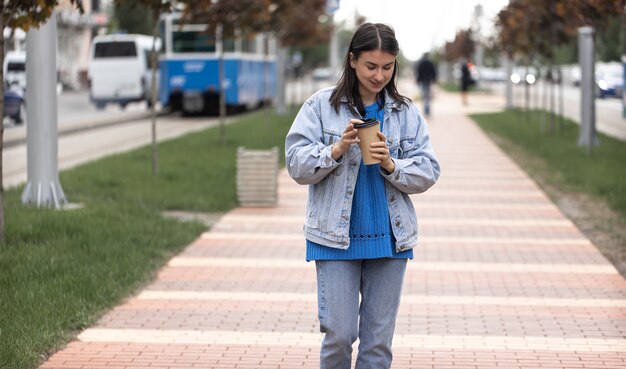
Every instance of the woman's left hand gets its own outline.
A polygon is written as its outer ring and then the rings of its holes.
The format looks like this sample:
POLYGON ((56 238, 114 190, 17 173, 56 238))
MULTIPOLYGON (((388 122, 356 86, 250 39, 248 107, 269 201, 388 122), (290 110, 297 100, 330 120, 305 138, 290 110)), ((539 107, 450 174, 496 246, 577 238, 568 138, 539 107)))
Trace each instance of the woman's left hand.
POLYGON ((386 136, 382 132, 378 132, 378 136, 381 140, 378 142, 371 143, 370 148, 370 152, 372 153, 372 157, 381 160, 381 167, 389 173, 393 172, 395 168, 395 164, 390 155, 389 149, 386 143, 386 136))

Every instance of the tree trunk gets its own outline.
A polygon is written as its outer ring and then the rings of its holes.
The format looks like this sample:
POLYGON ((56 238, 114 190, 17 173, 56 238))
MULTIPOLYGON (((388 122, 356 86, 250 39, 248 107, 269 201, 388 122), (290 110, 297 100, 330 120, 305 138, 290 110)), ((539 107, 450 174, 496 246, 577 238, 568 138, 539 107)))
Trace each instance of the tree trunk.
POLYGON ((550 71, 550 98, 550 133, 554 133, 555 131, 555 101, 554 84, 554 80, 555 78, 553 64, 551 60, 550 71))
MULTIPOLYGON (((0 244, 4 244, 4 199, 3 176, 3 148, 4 126, 3 122, 0 119, 0 244)), ((4 65, 5 48, 4 47, 4 31, 0 35, 0 66, 4 65)), ((0 112, 4 112, 4 100, 3 97, 0 101, 0 112)), ((4 1, 0 1, 0 14, 4 14, 4 1)), ((0 30, 4 30, 4 17, 0 17, 0 30)), ((4 97, 4 83, 0 83, 0 95, 4 97)), ((0 68, 0 81, 4 81, 3 68, 0 68)))
MULTIPOLYGON (((264 83, 264 90, 263 94, 264 108, 268 106, 270 101, 270 79, 269 56, 269 52, 270 42, 269 35, 265 33, 264 38, 264 65, 263 69, 264 73, 263 79, 264 83)), ((269 123, 270 118, 269 113, 266 109, 264 116, 264 120, 266 128, 269 128, 270 122, 269 123)))
POLYGON ((558 88, 559 92, 559 115, 558 120, 559 118, 558 127, 558 131, 561 132, 563 128, 564 119, 564 105, 563 84, 563 76, 561 67, 559 64, 558 71, 558 78, 559 84, 558 88))
POLYGON ((156 72, 158 60, 156 50, 156 43, 158 34, 160 13, 158 9, 153 9, 154 18, 153 16, 153 42, 150 56, 152 64, 151 79, 150 103, 151 113, 151 123, 152 145, 152 174, 156 176, 158 172, 157 128, 156 119, 157 121, 156 104, 156 72))
POLYGON ((216 37, 218 52, 218 68, 219 100, 219 141, 222 146, 225 142, 225 120, 226 116, 225 93, 225 81, 224 61, 223 38, 223 26, 219 24, 216 30, 216 37))
POLYGON ((526 63, 525 70, 525 74, 522 78, 521 81, 524 85, 525 112, 524 114, 526 123, 528 123, 529 119, 530 99, 530 91, 529 87, 530 87, 526 80, 526 76, 527 76, 529 71, 528 64, 528 60, 526 63))
POLYGON ((547 121, 548 109, 548 91, 547 79, 543 77, 541 84, 541 88, 543 92, 542 95, 542 106, 543 114, 541 114, 540 128, 540 132, 542 135, 545 133, 546 129, 545 129, 547 121))
POLYGON ((541 99, 539 88, 539 80, 538 76, 539 76, 541 72, 541 68, 539 66, 537 69, 535 82, 529 87, 531 91, 531 111, 534 110, 538 110, 540 106, 540 97, 541 99))

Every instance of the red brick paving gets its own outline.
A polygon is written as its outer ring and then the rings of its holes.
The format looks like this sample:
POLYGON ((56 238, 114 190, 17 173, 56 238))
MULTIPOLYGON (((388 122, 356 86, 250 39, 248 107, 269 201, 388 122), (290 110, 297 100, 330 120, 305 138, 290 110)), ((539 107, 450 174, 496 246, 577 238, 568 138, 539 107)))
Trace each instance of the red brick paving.
MULTIPOLYGON (((450 109, 430 121, 431 136, 444 170, 439 183, 427 193, 413 197, 421 224, 421 242, 408 269, 396 332, 393 368, 431 369, 626 368, 626 282, 577 228, 573 226, 528 177, 467 118, 454 102, 443 94, 438 98, 450 102, 450 109)), ((318 368, 319 342, 314 265, 305 261, 301 222, 306 201, 306 187, 295 184, 283 170, 279 180, 279 206, 275 208, 237 208, 225 216, 211 231, 191 244, 181 255, 160 271, 156 280, 143 291, 103 316, 99 322, 41 366, 50 369, 85 368, 94 369, 189 368, 318 368)))

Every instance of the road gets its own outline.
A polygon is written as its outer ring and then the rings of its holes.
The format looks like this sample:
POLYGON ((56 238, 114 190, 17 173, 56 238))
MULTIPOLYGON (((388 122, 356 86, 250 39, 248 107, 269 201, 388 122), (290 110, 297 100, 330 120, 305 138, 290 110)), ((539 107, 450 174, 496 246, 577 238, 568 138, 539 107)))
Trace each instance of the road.
MULTIPOLYGON (((118 105, 109 105, 103 110, 97 110, 89 101, 89 96, 87 91, 68 91, 62 93, 57 96, 58 116, 58 131, 61 133, 75 131, 96 126, 108 125, 121 122, 134 120, 149 117, 149 111, 146 107, 146 103, 135 103, 129 104, 125 110, 120 109, 118 105)), ((8 119, 4 119, 5 129, 3 142, 7 145, 12 145, 16 143, 22 143, 26 137, 26 123, 21 125, 15 125, 8 119)))
MULTIPOLYGON (((623 117, 623 112, 622 101, 617 98, 607 98, 603 99, 596 99, 596 129, 605 134, 626 141, 626 121, 623 117)), ((581 99, 581 93, 578 87, 570 85, 564 85, 563 90, 563 96, 564 116, 580 124, 581 107, 580 103, 581 99)), ((540 84, 530 86, 531 92, 530 104, 531 108, 543 108, 544 104, 543 98, 545 91, 544 87, 540 84)), ((515 87, 514 92, 514 106, 524 106, 525 102, 524 97, 524 87, 520 85, 515 87)), ((504 94, 505 85, 501 83, 490 85, 497 94, 504 94)), ((555 106, 558 112, 558 90, 555 86, 555 106)))
MULTIPOLYGON (((103 156, 126 151, 149 144, 151 140, 151 119, 142 119, 124 124, 108 126, 60 136, 58 144, 58 164, 60 170, 67 169, 83 163, 97 159, 103 156)), ((218 124, 218 120, 214 118, 189 118, 181 119, 177 116, 158 117, 157 134, 159 141, 180 136, 187 133, 200 130, 218 124)), ((25 144, 20 144, 5 149, 3 154, 3 172, 5 188, 21 184, 27 180, 27 153, 25 144)))

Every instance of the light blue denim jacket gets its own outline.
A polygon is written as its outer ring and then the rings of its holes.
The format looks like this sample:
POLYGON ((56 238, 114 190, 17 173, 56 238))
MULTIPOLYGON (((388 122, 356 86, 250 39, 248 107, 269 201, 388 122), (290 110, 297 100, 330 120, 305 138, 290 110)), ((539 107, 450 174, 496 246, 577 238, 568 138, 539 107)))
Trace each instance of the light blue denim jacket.
MULTIPOLYGON (((350 119, 354 118, 361 119, 350 112, 347 99, 342 102, 337 114, 329 101, 334 86, 317 92, 304 103, 294 121, 286 138, 286 163, 289 174, 297 183, 310 185, 304 229, 306 239, 325 246, 343 249, 349 248, 349 229, 353 195, 361 159, 361 153, 358 145, 352 145, 346 153, 336 161, 331 157, 331 146, 339 141, 350 119)), ((408 195, 424 192, 436 182, 440 174, 440 167, 430 142, 426 122, 413 104, 404 105, 386 95, 383 130, 395 167, 395 171, 389 174, 381 168, 381 175, 386 179, 385 188, 392 229, 396 240, 396 248, 398 252, 413 248, 417 244, 418 228, 415 210, 408 195)))

